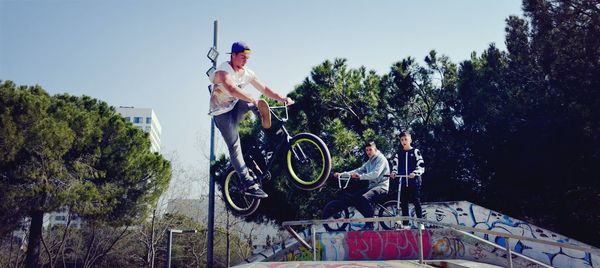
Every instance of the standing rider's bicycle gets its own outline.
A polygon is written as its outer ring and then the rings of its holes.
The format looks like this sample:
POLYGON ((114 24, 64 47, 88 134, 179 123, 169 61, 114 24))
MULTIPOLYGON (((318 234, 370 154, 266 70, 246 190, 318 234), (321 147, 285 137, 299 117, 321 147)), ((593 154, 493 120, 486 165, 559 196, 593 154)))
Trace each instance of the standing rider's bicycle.
MULTIPOLYGON (((251 174, 255 176, 257 182, 262 186, 263 181, 271 178, 270 170, 276 161, 278 155, 285 157, 285 162, 288 178, 296 188, 304 190, 312 190, 321 187, 326 181, 329 176, 331 165, 331 159, 329 151, 325 143, 318 137, 310 133, 300 133, 292 137, 284 126, 284 122, 288 121, 288 106, 269 107, 273 119, 278 121, 279 127, 274 129, 275 142, 272 140, 274 151, 261 151, 255 146, 251 148, 249 152, 245 152, 244 158, 251 174), (285 109, 285 117, 279 117, 273 110, 276 109, 285 109)), ((226 205, 237 215, 246 216, 255 212, 261 202, 259 198, 244 194, 245 190, 243 182, 234 169, 230 168, 227 172, 223 186, 223 192, 226 205)))
MULTIPOLYGON (((349 210, 349 206, 353 206, 353 201, 350 196, 343 192, 337 199, 336 199, 326 204, 322 212, 322 219, 351 219, 355 214, 349 210)), ((374 208, 376 217, 395 217, 401 215, 400 203, 401 191, 401 185, 399 182, 398 189, 397 199, 387 199, 382 202, 371 202, 371 204, 374 208)), ((352 227, 349 228, 349 223, 345 222, 324 223, 324 228, 328 231, 340 231, 351 230, 352 227)), ((379 221, 383 230, 393 230, 401 227, 401 222, 393 221, 379 221)), ((351 179, 349 174, 343 174, 338 177, 338 185, 340 189, 346 189, 348 186, 351 179)), ((395 178, 398 178, 401 182, 401 177, 408 177, 404 175, 396 175, 395 178)), ((385 175, 385 177, 389 177, 389 175, 385 175)))

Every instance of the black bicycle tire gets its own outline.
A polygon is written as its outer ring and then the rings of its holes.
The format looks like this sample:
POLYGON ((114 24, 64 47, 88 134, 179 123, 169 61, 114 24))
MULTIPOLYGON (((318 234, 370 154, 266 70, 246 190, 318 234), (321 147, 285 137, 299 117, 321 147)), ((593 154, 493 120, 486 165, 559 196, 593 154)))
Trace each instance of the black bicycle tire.
POLYGON ((286 160, 286 169, 288 173, 288 178, 292 183, 296 187, 303 190, 313 190, 318 188, 324 185, 328 178, 331 170, 331 157, 327 145, 317 136, 313 134, 309 133, 299 133, 293 137, 290 141, 290 146, 287 151, 285 156, 286 160), (291 161, 292 155, 292 147, 298 142, 305 141, 309 141, 309 142, 317 146, 322 155, 323 161, 322 171, 319 177, 311 181, 306 181, 299 177, 293 169, 291 161))
MULTIPOLYGON (((382 217, 399 216, 397 215, 391 215, 383 214, 387 211, 384 209, 391 208, 396 209, 398 204, 397 200, 389 200, 382 204, 382 207, 377 208, 379 209, 377 213, 378 217, 382 217)), ((396 228, 393 226, 388 226, 385 221, 380 221, 380 226, 385 230, 392 230, 396 228)))
MULTIPOLYGON (((322 219, 328 219, 334 214, 339 212, 343 213, 341 218, 348 219, 350 214, 347 205, 343 201, 339 200, 333 200, 325 205, 322 211, 322 219)), ((348 223, 343 223, 337 228, 333 228, 326 223, 323 225, 326 231, 330 232, 334 232, 345 231, 348 227, 348 223)))
POLYGON ((222 188, 223 196, 224 201, 228 209, 238 216, 246 216, 250 215, 255 212, 258 208, 260 204, 260 198, 248 196, 244 197, 252 200, 252 204, 245 208, 241 207, 233 201, 232 197, 232 193, 229 192, 230 188, 229 185, 232 178, 237 175, 236 171, 231 167, 226 173, 227 174, 222 188))

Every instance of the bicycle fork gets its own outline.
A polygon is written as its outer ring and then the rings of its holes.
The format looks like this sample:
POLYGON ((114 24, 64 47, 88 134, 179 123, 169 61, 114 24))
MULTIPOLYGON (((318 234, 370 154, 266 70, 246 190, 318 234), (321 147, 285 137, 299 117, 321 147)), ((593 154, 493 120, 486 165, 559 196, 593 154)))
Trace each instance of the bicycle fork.
POLYGON ((302 149, 300 145, 298 145, 294 147, 290 144, 290 147, 292 152, 294 156, 300 163, 305 164, 310 161, 310 159, 305 153, 302 149))

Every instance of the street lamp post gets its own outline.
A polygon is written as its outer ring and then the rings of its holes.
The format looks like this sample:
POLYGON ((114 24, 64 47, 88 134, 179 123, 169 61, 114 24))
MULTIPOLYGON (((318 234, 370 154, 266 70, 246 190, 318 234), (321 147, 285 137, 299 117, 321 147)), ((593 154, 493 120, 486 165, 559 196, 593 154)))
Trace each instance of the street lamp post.
POLYGON ((173 233, 197 233, 197 230, 194 229, 188 230, 168 229, 167 242, 166 241, 167 251, 167 259, 165 267, 167 268, 171 268, 171 255, 172 247, 173 233))
MULTIPOLYGON (((208 213, 207 256, 207 267, 213 267, 213 251, 214 229, 214 211, 215 187, 214 176, 212 166, 215 160, 214 145, 214 138, 215 126, 214 119, 211 118, 210 156, 209 171, 209 199, 208 206, 209 204, 208 213)), ((207 57, 212 61, 212 66, 206 73, 210 78, 210 74, 216 70, 217 59, 219 54, 217 50, 217 29, 218 23, 215 19, 214 26, 213 47, 211 47, 207 55, 207 57)), ((211 93, 212 89, 209 85, 209 93, 211 93)))

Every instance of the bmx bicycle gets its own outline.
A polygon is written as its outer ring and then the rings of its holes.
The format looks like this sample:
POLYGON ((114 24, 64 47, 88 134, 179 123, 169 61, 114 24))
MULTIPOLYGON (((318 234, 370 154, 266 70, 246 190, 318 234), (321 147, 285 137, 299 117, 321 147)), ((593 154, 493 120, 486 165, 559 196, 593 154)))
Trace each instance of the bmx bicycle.
MULTIPOLYGON (((279 155, 283 154, 285 167, 287 171, 289 181, 296 187, 303 190, 314 190, 325 184, 329 175, 331 167, 331 159, 329 151, 325 143, 316 135, 309 133, 301 133, 291 136, 283 124, 288 120, 288 106, 284 105, 269 108, 273 122, 277 119, 277 124, 272 124, 274 129, 269 131, 274 132, 270 147, 275 150, 261 150, 256 146, 252 146, 249 151, 244 153, 244 159, 251 175, 255 177, 256 182, 262 186, 263 182, 271 178, 271 170, 279 155), (283 115, 279 117, 274 111, 276 109, 284 109, 283 115)), ((244 194, 245 190, 243 182, 233 167, 230 167, 226 173, 222 189, 226 205, 231 211, 240 216, 248 216, 256 211, 260 203, 260 198, 255 197, 244 194)))
MULTIPOLYGON (((349 219, 355 216, 354 215, 355 211, 350 211, 349 208, 353 203, 351 197, 346 193, 342 193, 342 195, 337 199, 331 201, 324 206, 322 213, 322 219, 349 219)), ((401 178, 408 177, 405 175, 395 175, 399 179, 397 199, 387 199, 387 201, 381 202, 379 201, 388 196, 386 195, 371 202, 371 204, 374 208, 374 214, 377 217, 395 217, 401 215, 400 203, 401 191, 401 178)), ((336 222, 332 223, 327 223, 323 224, 324 228, 329 232, 352 230, 352 226, 347 222, 336 222)), ((379 224, 383 230, 391 230, 402 227, 400 221, 380 221, 379 224)), ((338 185, 340 189, 346 189, 348 186, 351 179, 350 174, 344 173, 338 177, 338 185)), ((389 175, 385 175, 385 177, 389 177, 389 175)))

